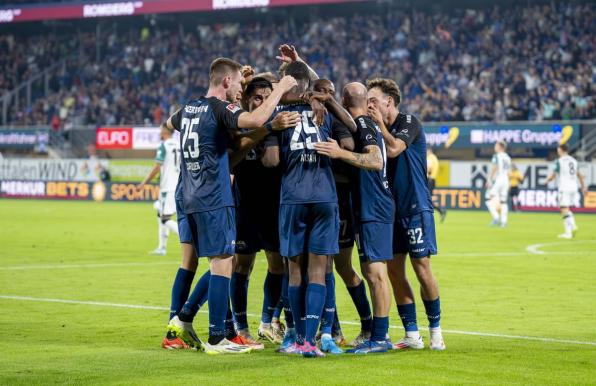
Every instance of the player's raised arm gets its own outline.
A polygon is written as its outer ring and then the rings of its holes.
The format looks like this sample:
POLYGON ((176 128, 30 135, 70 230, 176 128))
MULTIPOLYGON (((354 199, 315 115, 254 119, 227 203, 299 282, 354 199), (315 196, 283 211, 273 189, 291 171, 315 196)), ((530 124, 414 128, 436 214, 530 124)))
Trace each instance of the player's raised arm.
POLYGON ((300 114, 293 112, 282 112, 277 114, 274 119, 263 127, 246 133, 239 134, 237 137, 237 149, 230 156, 230 164, 232 167, 238 164, 248 153, 252 149, 268 135, 272 130, 275 131, 283 130, 291 127, 295 127, 301 120, 300 114))
POLYGON ((297 61, 304 63, 307 67, 309 72, 309 76, 312 81, 319 79, 318 75, 299 55, 294 45, 283 44, 278 48, 279 52, 278 56, 275 57, 283 63, 288 64, 297 61))
POLYGON ((284 76, 280 81, 269 97, 258 108, 251 112, 244 112, 239 115, 237 125, 239 128, 252 129, 257 129, 263 127, 274 111, 275 108, 280 101, 283 95, 297 85, 296 80, 290 76, 284 76))

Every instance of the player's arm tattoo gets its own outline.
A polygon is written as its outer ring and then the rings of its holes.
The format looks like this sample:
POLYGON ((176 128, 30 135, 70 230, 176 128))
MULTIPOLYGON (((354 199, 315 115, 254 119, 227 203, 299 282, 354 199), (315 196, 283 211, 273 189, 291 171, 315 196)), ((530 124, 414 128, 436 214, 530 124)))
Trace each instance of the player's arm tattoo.
POLYGON ((357 153, 346 151, 347 157, 341 159, 353 166, 363 169, 372 170, 381 170, 383 167, 383 163, 381 151, 379 147, 373 145, 369 145, 364 148, 364 153, 357 153))

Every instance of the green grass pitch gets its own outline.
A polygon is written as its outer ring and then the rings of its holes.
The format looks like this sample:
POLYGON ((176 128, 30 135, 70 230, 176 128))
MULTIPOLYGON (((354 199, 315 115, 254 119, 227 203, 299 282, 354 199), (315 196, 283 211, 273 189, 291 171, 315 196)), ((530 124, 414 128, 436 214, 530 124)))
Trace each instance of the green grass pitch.
MULTIPOLYGON (((596 384, 596 215, 576 215, 580 231, 575 241, 557 240, 563 228, 558 214, 511 214, 508 229, 490 229, 488 213, 450 211, 445 223, 436 225, 440 254, 433 259, 433 267, 440 284, 443 313, 442 321, 447 347, 446 352, 410 351, 367 357, 342 356, 313 359, 280 356, 270 345, 265 351, 241 356, 212 356, 190 351, 167 352, 159 347, 165 328, 172 280, 179 262, 178 238, 171 236, 167 257, 149 257, 146 252, 155 247, 157 235, 155 212, 148 204, 0 200, 0 324, 3 334, 0 344, 0 384, 159 384, 252 385, 293 384, 381 385, 398 384, 495 384, 596 384), (534 254, 526 250, 534 244, 534 254)), ((250 286, 249 307, 251 328, 255 333, 261 306, 265 259, 259 253, 250 286)), ((357 335, 357 315, 343 284, 338 277, 338 309, 347 339, 357 335)), ((391 336, 396 341, 403 333, 394 305, 391 314, 391 336)), ((206 337, 207 316, 201 312, 194 324, 200 336, 206 337)), ((429 341, 423 309, 418 301, 418 318, 425 341, 429 341)), ((207 269, 206 261, 201 259, 199 271, 207 269)))

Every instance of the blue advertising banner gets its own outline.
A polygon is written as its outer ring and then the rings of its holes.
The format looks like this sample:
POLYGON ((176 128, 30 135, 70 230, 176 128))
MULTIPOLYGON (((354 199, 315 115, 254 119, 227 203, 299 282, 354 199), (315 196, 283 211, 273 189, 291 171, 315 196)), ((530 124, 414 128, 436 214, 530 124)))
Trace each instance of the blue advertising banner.
POLYGON ((460 149, 492 146, 497 141, 503 141, 513 148, 524 148, 537 149, 552 148, 560 144, 574 145, 580 141, 580 125, 558 123, 548 124, 534 124, 530 123, 520 124, 472 123, 463 123, 455 125, 439 125, 430 123, 425 124, 424 128, 428 145, 433 147, 452 148, 460 149))
POLYGON ((49 129, 2 129, 0 132, 0 149, 34 149, 39 152, 45 152, 49 141, 49 129))

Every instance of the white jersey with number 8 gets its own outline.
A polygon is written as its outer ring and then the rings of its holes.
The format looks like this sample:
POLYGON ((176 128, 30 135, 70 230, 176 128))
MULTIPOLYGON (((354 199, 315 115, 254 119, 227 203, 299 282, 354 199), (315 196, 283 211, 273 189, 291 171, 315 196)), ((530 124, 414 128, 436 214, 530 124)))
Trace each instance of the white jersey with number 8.
POLYGON ((576 192, 578 189, 577 175, 578 169, 578 164, 576 160, 572 157, 568 155, 559 158, 555 163, 555 171, 558 175, 558 190, 562 192, 576 192))

